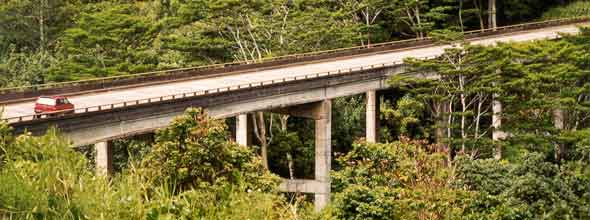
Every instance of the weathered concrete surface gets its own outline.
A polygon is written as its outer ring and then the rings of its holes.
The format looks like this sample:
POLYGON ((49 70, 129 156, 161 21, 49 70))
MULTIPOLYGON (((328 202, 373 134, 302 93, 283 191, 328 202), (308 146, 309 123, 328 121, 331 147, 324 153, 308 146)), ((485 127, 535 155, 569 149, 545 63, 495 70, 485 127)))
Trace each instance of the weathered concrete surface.
POLYGON ((374 89, 370 91, 366 92, 366 141, 370 143, 378 143, 378 133, 379 113, 379 109, 377 93, 374 89))
POLYGON ((95 160, 96 164, 96 173, 99 175, 106 176, 112 174, 113 170, 113 154, 112 145, 107 141, 103 142, 101 142, 94 144, 96 152, 96 156, 95 160))
POLYGON ((321 210, 330 202, 330 181, 331 159, 331 112, 332 104, 330 100, 326 100, 319 103, 314 113, 320 116, 315 119, 315 180, 319 182, 320 192, 314 194, 315 199, 314 204, 316 210, 321 210))
POLYGON ((289 192, 310 193, 314 194, 316 193, 325 194, 329 194, 330 192, 326 190, 325 183, 316 180, 300 179, 283 179, 282 182, 279 187, 279 190, 285 192, 289 192))
MULTIPOLYGON (((389 86, 384 79, 378 79, 374 80, 364 81, 351 84, 339 85, 327 88, 314 89, 301 92, 263 98, 255 100, 251 100, 223 105, 213 106, 206 109, 210 116, 218 118, 224 118, 231 117, 243 112, 251 112, 261 110, 279 109, 291 106, 295 106, 307 103, 316 102, 324 100, 364 93, 370 90, 379 90, 389 88, 389 86)), ((276 111, 282 113, 280 109, 276 111)))
POLYGON ((75 147, 76 146, 90 145, 95 143, 126 137, 147 133, 162 128, 168 127, 174 118, 182 114, 184 112, 175 112, 173 113, 161 114, 134 120, 110 123, 100 125, 100 126, 81 129, 77 129, 63 133, 63 135, 71 141, 75 147))
POLYGON ((249 133, 252 131, 249 131, 248 120, 248 114, 246 113, 242 113, 244 114, 239 114, 236 118, 236 143, 240 144, 241 145, 247 146, 250 144, 250 140, 249 133))
POLYGON ((320 210, 326 206, 330 199, 330 181, 331 159, 331 128, 332 106, 331 100, 328 99, 317 102, 309 103, 297 106, 270 110, 293 116, 313 119, 315 123, 315 180, 284 180, 280 187, 284 191, 291 192, 314 193, 314 205, 316 210, 320 210))

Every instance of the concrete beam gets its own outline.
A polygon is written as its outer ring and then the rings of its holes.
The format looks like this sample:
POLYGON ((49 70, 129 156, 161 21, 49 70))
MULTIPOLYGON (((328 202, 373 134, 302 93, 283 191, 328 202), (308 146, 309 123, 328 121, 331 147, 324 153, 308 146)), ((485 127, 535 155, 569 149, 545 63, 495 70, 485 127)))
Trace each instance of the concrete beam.
POLYGON ((322 115, 322 111, 320 108, 322 107, 321 102, 315 102, 311 103, 308 103, 295 106, 290 106, 288 107, 271 109, 270 112, 297 117, 312 119, 316 120, 321 119, 322 115))
POLYGON ((63 133, 65 137, 72 141, 74 146, 78 146, 89 145, 100 142, 138 135, 152 132, 158 129, 167 127, 175 117, 183 114, 183 112, 176 112, 152 116, 138 119, 104 124, 100 126, 73 130, 63 133))
POLYGON ((322 182, 316 180, 298 179, 283 179, 282 182, 279 187, 279 190, 283 192, 291 192, 308 193, 312 193, 329 194, 330 192, 326 190, 325 184, 322 182))
POLYGON ((95 163, 96 161, 96 171, 97 175, 106 176, 111 175, 113 171, 113 156, 112 145, 108 142, 104 141, 106 142, 101 142, 94 144, 96 152, 95 163))
POLYGON ((374 90, 366 92, 366 97, 366 141, 369 143, 377 143, 379 140, 378 134, 379 122, 379 107, 377 94, 378 93, 374 90))
MULTIPOLYGON (((333 87, 325 88, 311 89, 303 92, 293 93, 277 96, 266 97, 264 98, 233 103, 208 107, 206 110, 209 115, 216 118, 224 118, 234 116, 244 112, 251 112, 265 110, 278 109, 272 111, 279 113, 285 113, 283 109, 292 106, 296 107, 290 109, 296 109, 303 104, 317 102, 334 98, 362 94, 370 90, 380 90, 388 88, 390 86, 386 83, 386 79, 376 79, 374 80, 361 81, 353 84, 335 85, 333 87)), ((304 114, 300 114, 299 117, 310 118, 304 114)), ((296 111, 291 111, 291 113, 296 113, 296 111)))

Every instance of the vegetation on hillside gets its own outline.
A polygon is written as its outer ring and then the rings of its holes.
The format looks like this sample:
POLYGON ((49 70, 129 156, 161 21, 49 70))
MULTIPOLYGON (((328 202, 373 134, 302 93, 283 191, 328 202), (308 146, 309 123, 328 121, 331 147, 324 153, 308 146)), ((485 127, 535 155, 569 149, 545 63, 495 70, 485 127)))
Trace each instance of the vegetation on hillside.
MULTIPOLYGON (((0 0, 0 87, 6 87, 107 76, 238 60, 250 61, 273 56, 433 35, 443 43, 453 43, 441 56, 430 60, 406 59, 410 69, 421 73, 438 74, 436 80, 407 75, 393 77, 388 81, 394 89, 380 92, 380 144, 364 143, 365 103, 363 95, 335 99, 333 103, 332 136, 332 203, 320 213, 313 212, 310 195, 278 193, 279 178, 314 178, 314 123, 310 120, 265 112, 250 113, 255 126, 253 146, 240 146, 230 140, 234 120, 211 120, 201 109, 190 109, 167 128, 156 132, 156 136, 114 141, 116 174, 110 178, 94 175, 91 150, 74 150, 54 129, 40 137, 12 135, 10 126, 0 123, 0 218, 15 219, 590 219, 590 30, 582 28, 581 34, 556 40, 501 44, 487 47, 471 45, 461 40, 461 31, 490 27, 488 4, 495 0, 420 0, 312 0, 308 1, 168 0, 154 1, 0 0), (494 104, 502 103, 503 113, 494 115, 494 104), (501 126, 494 125, 494 116, 501 118, 501 126), (500 130, 501 138, 493 139, 500 130)), ((542 15, 549 7, 562 5, 569 1, 507 0, 497 2, 497 23, 501 25, 571 15, 570 9, 554 9, 542 15)), ((587 2, 578 2, 564 8, 584 8, 587 2)))
POLYGON ((570 17, 590 16, 590 2, 586 1, 576 1, 569 4, 568 4, 564 6, 551 8, 551 9, 543 13, 542 18, 546 20, 570 17))

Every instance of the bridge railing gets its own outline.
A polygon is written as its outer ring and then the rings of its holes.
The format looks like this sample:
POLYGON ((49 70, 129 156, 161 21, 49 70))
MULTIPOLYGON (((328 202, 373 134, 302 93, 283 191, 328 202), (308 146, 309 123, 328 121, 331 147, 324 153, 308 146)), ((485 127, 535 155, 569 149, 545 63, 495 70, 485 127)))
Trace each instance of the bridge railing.
MULTIPOLYGON (((152 83, 165 81, 184 80, 196 77, 202 77, 238 71, 248 71, 280 65, 291 64, 330 58, 336 58, 341 56, 356 55, 391 50, 409 48, 415 46, 423 46, 432 44, 433 40, 428 37, 421 39, 412 39, 382 43, 353 47, 322 51, 288 55, 270 58, 266 58, 253 62, 236 62, 188 68, 184 68, 118 76, 107 77, 76 81, 43 84, 23 87, 6 88, 0 89, 0 103, 33 98, 42 95, 65 94, 78 94, 118 87, 133 87, 152 83)), ((469 39, 503 33, 507 33, 544 27, 576 23, 590 21, 589 17, 578 17, 520 24, 487 29, 470 31, 464 32, 465 39, 469 39)))
MULTIPOLYGON (((73 114, 94 112, 126 108, 136 106, 143 104, 153 104, 165 101, 183 99, 193 97, 208 95, 244 89, 248 89, 300 80, 305 80, 323 77, 333 77, 345 74, 352 74, 359 71, 363 71, 375 69, 385 68, 403 65, 403 61, 396 61, 392 62, 389 62, 371 65, 360 66, 356 67, 335 70, 333 71, 321 72, 303 75, 281 78, 250 83, 204 90, 176 94, 135 100, 109 104, 99 105, 82 108, 76 108, 73 114)), ((63 117, 68 115, 66 113, 72 111, 68 110, 69 111, 55 112, 44 114, 34 114, 16 117, 1 119, 10 124, 15 123, 37 120, 43 120, 50 117, 53 115, 58 115, 54 117, 63 117)), ((438 56, 427 56, 425 57, 421 57, 418 59, 432 59, 438 56)))

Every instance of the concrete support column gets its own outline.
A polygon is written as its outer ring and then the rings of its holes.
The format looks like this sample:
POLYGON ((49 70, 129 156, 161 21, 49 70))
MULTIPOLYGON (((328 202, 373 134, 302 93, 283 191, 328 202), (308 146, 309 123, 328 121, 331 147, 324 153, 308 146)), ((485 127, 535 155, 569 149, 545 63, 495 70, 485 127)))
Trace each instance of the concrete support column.
POLYGON ((103 142, 101 142, 94 144, 96 152, 95 163, 96 161, 96 171, 97 175, 101 175, 105 176, 110 175, 112 174, 113 168, 112 164, 113 156, 112 145, 107 141, 103 142))
POLYGON ((236 143, 240 144, 241 145, 247 146, 251 143, 249 141, 248 117, 247 113, 245 114, 241 114, 236 117, 236 143))
POLYGON ((319 182, 322 189, 320 193, 316 193, 315 196, 314 205, 316 210, 320 210, 328 204, 330 199, 330 181, 331 159, 331 100, 327 100, 319 103, 319 106, 314 110, 316 110, 315 114, 317 118, 315 120, 315 180, 319 182))
POLYGON ((366 93, 366 141, 370 143, 377 143, 378 141, 379 116, 379 104, 377 95, 377 91, 370 91, 366 93))

